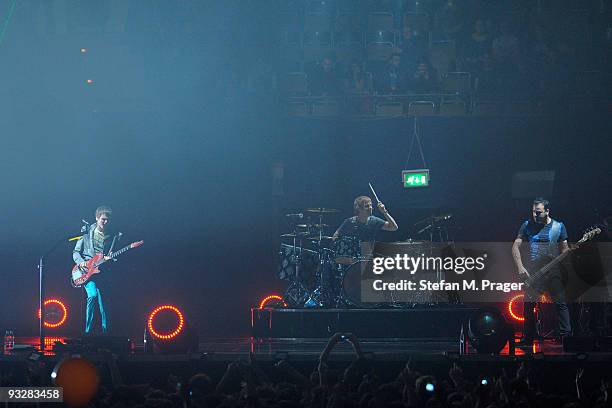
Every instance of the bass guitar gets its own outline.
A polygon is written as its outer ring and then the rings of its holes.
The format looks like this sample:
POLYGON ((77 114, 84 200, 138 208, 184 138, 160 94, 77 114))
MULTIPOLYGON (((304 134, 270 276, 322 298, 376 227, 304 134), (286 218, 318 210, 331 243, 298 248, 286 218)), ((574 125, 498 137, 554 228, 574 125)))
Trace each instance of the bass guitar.
POLYGON ((100 266, 104 263, 119 256, 129 250, 140 246, 145 242, 141 240, 133 243, 113 253, 109 256, 106 259, 103 254, 99 253, 86 262, 85 266, 81 267, 79 265, 75 265, 72 269, 71 274, 71 284, 75 287, 80 287, 84 284, 95 274, 100 273, 100 266))
POLYGON ((531 272, 530 275, 523 278, 523 282, 526 287, 533 289, 541 293, 543 284, 549 276, 551 270, 552 270, 559 264, 573 251, 579 248, 581 245, 590 240, 601 232, 601 230, 598 226, 585 232, 582 238, 569 250, 562 253, 553 259, 535 272, 531 272))

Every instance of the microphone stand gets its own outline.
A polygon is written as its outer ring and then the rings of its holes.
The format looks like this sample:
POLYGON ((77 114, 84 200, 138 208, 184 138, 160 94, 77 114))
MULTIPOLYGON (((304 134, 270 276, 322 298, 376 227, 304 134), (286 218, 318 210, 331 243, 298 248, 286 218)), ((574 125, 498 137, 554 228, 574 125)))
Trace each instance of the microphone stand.
POLYGON ((45 349, 45 330, 44 321, 45 317, 44 306, 45 284, 44 275, 44 264, 45 258, 55 251, 60 244, 65 241, 72 241, 75 237, 62 237, 54 243, 52 247, 45 253, 40 257, 38 265, 39 277, 39 308, 40 312, 39 327, 39 333, 40 349, 43 353, 45 349))

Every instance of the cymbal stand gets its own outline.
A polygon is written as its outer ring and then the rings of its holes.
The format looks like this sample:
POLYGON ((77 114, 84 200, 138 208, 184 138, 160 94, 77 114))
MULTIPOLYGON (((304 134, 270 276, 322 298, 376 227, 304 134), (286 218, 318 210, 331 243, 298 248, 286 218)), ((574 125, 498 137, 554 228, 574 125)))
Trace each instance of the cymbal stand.
MULTIPOLYGON (((437 237, 440 243, 445 242, 444 239, 446 236, 446 241, 448 241, 449 234, 448 233, 448 228, 442 226, 440 221, 446 220, 448 218, 442 217, 442 218, 432 215, 419 222, 420 223, 426 220, 427 224, 416 233, 421 234, 427 231, 429 233, 430 255, 433 255, 434 238, 437 233, 437 237)), ((441 269, 436 267, 436 278, 439 283, 443 278, 441 269)))
POLYGON ((305 303, 305 307, 324 307, 323 298, 325 296, 326 292, 323 287, 323 277, 326 260, 324 255, 323 240, 323 213, 319 213, 318 227, 319 231, 319 237, 317 241, 317 251, 319 259, 319 263, 317 276, 318 280, 317 285, 309 298, 305 303))
POLYGON ((302 239, 300 238, 298 248, 297 231, 295 225, 294 227, 292 253, 290 262, 294 265, 295 272, 290 280, 290 282, 283 296, 283 300, 290 305, 303 306, 309 296, 309 292, 300 279, 300 268, 302 257, 302 239))

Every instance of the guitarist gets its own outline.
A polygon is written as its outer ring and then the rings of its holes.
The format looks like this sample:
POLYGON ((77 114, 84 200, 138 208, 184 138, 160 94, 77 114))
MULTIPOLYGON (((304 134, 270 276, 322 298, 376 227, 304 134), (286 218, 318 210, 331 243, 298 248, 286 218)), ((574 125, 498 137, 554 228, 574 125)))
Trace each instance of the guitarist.
MULTIPOLYGON (((564 224, 551 218, 550 214, 549 201, 540 197, 533 200, 532 218, 524 222, 521 226, 512 248, 513 258, 519 274, 523 278, 529 277, 533 273, 556 257, 561 253, 570 250, 567 241, 568 236, 564 224), (526 263, 522 263, 520 247, 524 240, 529 243, 529 255, 526 263)), ((557 265, 550 273, 542 286, 550 295, 556 306, 558 322, 558 335, 562 338, 571 334, 571 327, 569 310, 565 298, 565 290, 560 269, 557 265)), ((527 288, 524 295, 524 337, 521 341, 522 345, 530 347, 533 342, 536 332, 536 325, 534 311, 534 306, 540 294, 535 290, 527 288)))
MULTIPOLYGON (((107 206, 101 206, 97 208, 95 213, 96 223, 89 225, 86 232, 77 242, 73 251, 73 260, 80 267, 85 267, 88 260, 92 259, 96 253, 106 253, 106 259, 110 256, 115 243, 118 239, 120 235, 116 235, 111 239, 108 226, 112 213, 112 209, 107 206)), ((96 305, 97 302, 100 312, 102 333, 108 332, 108 322, 100 290, 96 284, 96 280, 92 277, 84 286, 87 295, 86 310, 86 318, 85 333, 90 333, 92 327, 96 305)))

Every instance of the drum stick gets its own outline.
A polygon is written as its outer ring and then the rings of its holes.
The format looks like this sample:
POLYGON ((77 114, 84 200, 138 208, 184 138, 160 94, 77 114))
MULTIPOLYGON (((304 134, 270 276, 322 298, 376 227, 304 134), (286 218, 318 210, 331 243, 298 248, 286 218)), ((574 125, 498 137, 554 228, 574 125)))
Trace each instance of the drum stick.
POLYGON ((371 183, 368 183, 371 190, 378 204, 379 202, 380 204, 380 201, 371 183))

